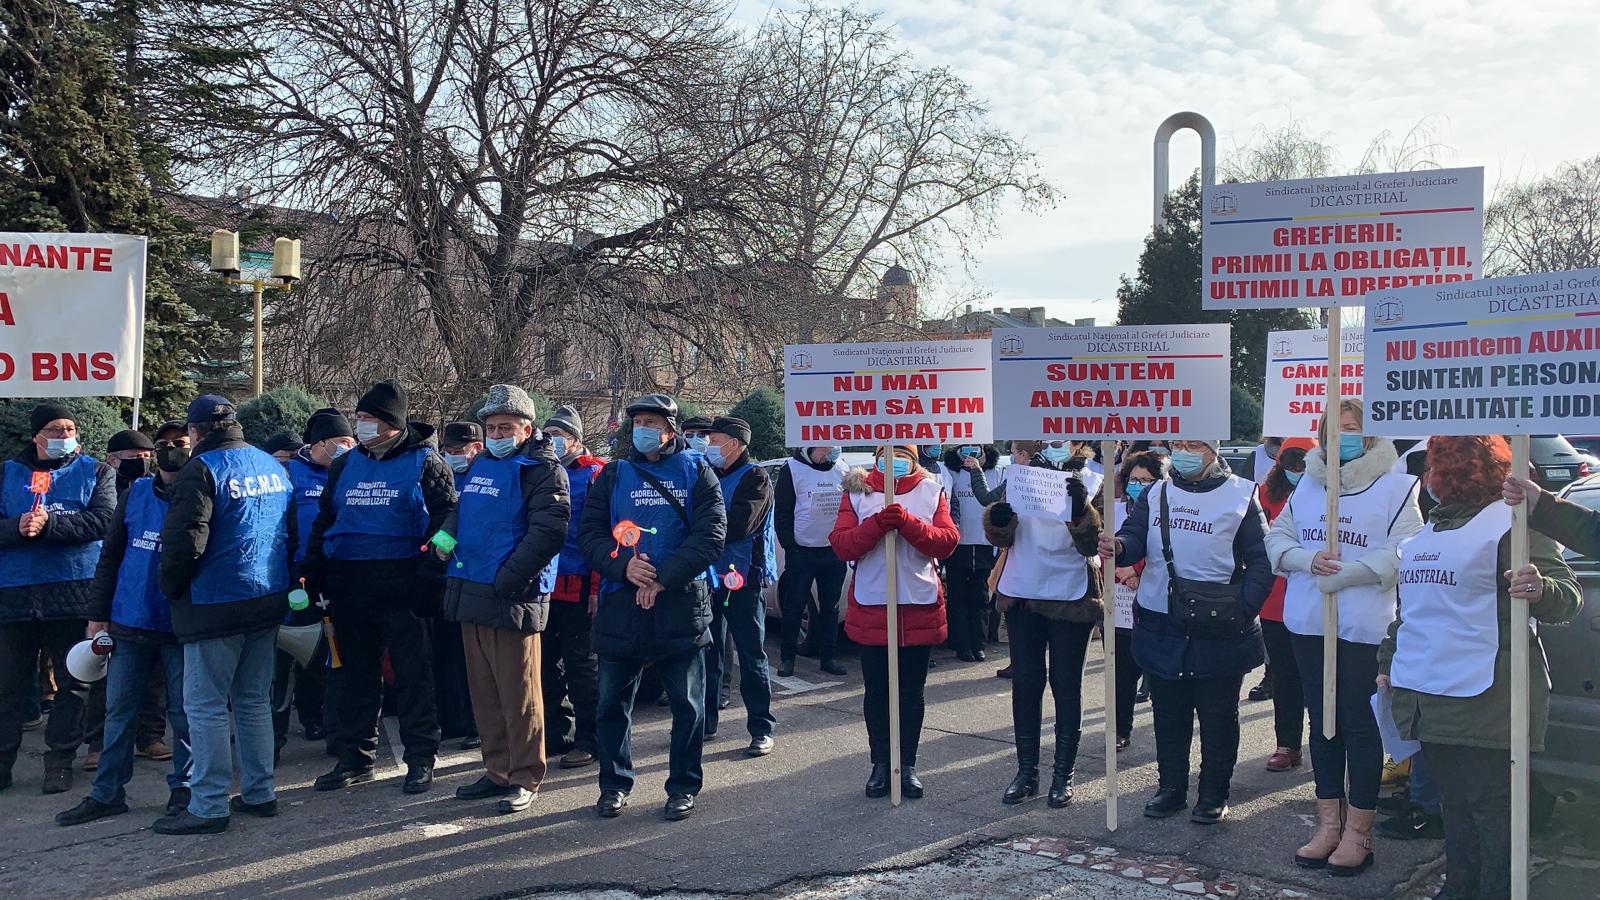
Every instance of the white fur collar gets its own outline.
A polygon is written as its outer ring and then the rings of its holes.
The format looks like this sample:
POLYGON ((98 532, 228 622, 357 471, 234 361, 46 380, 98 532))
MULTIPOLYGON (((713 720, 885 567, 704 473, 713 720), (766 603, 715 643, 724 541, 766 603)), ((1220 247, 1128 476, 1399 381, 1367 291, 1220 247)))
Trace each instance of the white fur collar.
MULTIPOLYGON (((1340 494, 1363 491, 1392 468, 1398 457, 1393 444, 1389 439, 1375 438, 1372 445, 1360 458, 1340 465, 1340 494)), ((1326 488, 1326 462, 1323 448, 1319 445, 1307 454, 1305 462, 1305 475, 1326 488)))

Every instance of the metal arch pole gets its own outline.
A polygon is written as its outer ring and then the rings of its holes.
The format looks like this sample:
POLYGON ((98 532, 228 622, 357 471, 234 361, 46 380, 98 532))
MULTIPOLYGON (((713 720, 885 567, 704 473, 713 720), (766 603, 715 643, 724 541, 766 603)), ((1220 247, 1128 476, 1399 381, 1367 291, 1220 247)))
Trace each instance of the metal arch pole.
POLYGON ((1187 129, 1195 131, 1201 139, 1201 178, 1203 186, 1215 185, 1216 151, 1216 132, 1210 121, 1203 115, 1189 110, 1171 115, 1159 125, 1154 138, 1154 170, 1153 223, 1157 230, 1165 226, 1164 205, 1170 186, 1169 171, 1170 167, 1169 156, 1170 140, 1177 132, 1187 129))

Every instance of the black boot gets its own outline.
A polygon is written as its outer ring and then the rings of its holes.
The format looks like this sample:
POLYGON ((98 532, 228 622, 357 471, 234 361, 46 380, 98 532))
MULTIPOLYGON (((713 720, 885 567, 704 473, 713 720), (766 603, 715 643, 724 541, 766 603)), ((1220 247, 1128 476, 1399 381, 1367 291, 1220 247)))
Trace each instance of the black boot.
POLYGON ((915 765, 903 765, 901 778, 902 796, 906 799, 921 799, 924 795, 924 787, 917 775, 915 765))
POLYGON ((874 763, 865 788, 865 795, 870 798, 879 798, 889 795, 889 783, 890 767, 886 764, 874 763))
POLYGON ((1038 769, 1040 746, 1040 740, 1037 732, 1028 735, 1019 730, 1016 735, 1018 767, 1017 774, 1003 794, 1002 803, 1009 805, 1019 804, 1028 798, 1037 795, 1039 786, 1038 769))
POLYGON ((1153 818, 1166 818, 1181 812, 1188 808, 1186 789, 1161 787, 1144 808, 1144 815, 1153 818))
POLYGON ((1052 782, 1047 798, 1048 807, 1060 809, 1066 806, 1072 801, 1072 782, 1079 736, 1075 734, 1066 739, 1058 733, 1056 740, 1054 765, 1052 782))

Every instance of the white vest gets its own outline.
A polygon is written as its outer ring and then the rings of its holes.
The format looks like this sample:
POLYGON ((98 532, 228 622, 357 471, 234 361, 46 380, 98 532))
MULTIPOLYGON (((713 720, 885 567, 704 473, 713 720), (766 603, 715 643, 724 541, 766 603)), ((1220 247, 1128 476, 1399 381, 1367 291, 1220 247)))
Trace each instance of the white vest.
MULTIPOLYGON (((1347 565, 1387 543, 1389 530, 1404 507, 1414 502, 1417 479, 1408 475, 1385 473, 1362 492, 1340 496, 1340 560, 1347 565)), ((1395 617, 1396 589, 1383 590, 1378 584, 1361 584, 1338 591, 1339 638, 1351 642, 1374 645, 1381 643, 1395 617)), ((1307 571, 1287 574, 1282 622, 1292 633, 1319 636, 1323 634, 1323 596, 1317 586, 1317 577, 1307 571)), ((1326 521, 1326 489, 1311 479, 1303 478, 1289 499, 1285 514, 1290 515, 1300 546, 1315 553, 1326 548, 1323 532, 1326 521)))
POLYGON ((798 460, 790 459, 788 464, 795 493, 794 532, 797 543, 803 547, 818 548, 830 546, 829 536, 837 519, 842 497, 842 480, 849 467, 841 461, 836 461, 831 469, 819 471, 798 460))
POLYGON ((1264 445, 1258 445, 1253 452, 1253 481, 1258 484, 1264 484, 1275 462, 1266 452, 1264 445))
POLYGON ((1233 542, 1255 495, 1256 487, 1252 482, 1230 475, 1225 483, 1210 491, 1193 493, 1173 488, 1170 481, 1160 481, 1147 491, 1149 516, 1146 538, 1146 560, 1137 594, 1138 605, 1155 612, 1167 613, 1169 575, 1164 555, 1160 524, 1160 497, 1167 493, 1172 522, 1170 528, 1175 569, 1181 578, 1216 583, 1231 583, 1237 566, 1233 550, 1233 542))
MULTIPOLYGON (((935 605, 939 599, 938 561, 919 552, 901 535, 895 541, 897 565, 897 600, 898 604, 935 605)), ((856 562, 853 589, 856 602, 863 606, 886 606, 888 602, 887 587, 887 553, 885 540, 856 562)), ((910 492, 896 495, 895 502, 920 519, 932 522, 944 489, 937 478, 924 477, 910 492)), ((885 508, 885 495, 881 492, 848 494, 859 521, 863 521, 885 508)))
POLYGON ((1066 523, 1059 520, 1035 516, 1018 516, 1014 541, 998 584, 999 591, 1007 596, 1022 599, 1077 601, 1082 599, 1088 588, 1087 559, 1077 551, 1066 523))
POLYGON ((1506 505, 1495 500, 1463 527, 1438 533, 1433 522, 1400 546, 1399 593, 1402 614, 1390 676, 1393 685, 1424 693, 1452 697, 1472 697, 1483 693, 1493 684, 1496 656, 1500 645, 1497 606, 1499 589, 1498 544, 1511 527, 1512 512, 1506 505))
MULTIPOLYGON (((1115 613, 1115 627, 1132 629, 1133 625, 1133 610, 1136 600, 1136 590, 1117 582, 1114 591, 1115 613)), ((1120 501, 1114 505, 1113 525, 1112 534, 1118 533, 1127 516, 1127 506, 1125 501, 1120 501)))
MULTIPOLYGON (((951 473, 951 499, 952 512, 960 533, 960 545, 988 545, 983 526, 984 505, 977 500, 973 491, 973 483, 978 474, 964 469, 957 473, 951 473)), ((985 471, 984 476, 994 478, 996 483, 988 485, 991 491, 1005 481, 1003 468, 985 471)))

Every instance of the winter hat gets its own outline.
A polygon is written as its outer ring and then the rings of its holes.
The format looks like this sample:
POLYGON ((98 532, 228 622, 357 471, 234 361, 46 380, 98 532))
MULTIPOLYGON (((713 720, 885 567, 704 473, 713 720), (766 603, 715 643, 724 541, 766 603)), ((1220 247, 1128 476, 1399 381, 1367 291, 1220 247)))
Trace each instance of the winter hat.
POLYGON ((35 406, 31 413, 30 422, 33 434, 39 434, 50 422, 60 419, 65 419, 77 424, 76 416, 72 411, 63 405, 51 402, 45 402, 35 406))
MULTIPOLYGON (((653 393, 640 396, 625 409, 624 414, 630 418, 639 413, 654 413, 662 415, 667 421, 669 428, 674 431, 679 431, 678 424, 679 409, 677 403, 670 397, 664 394, 653 393)), ((709 427, 709 421, 704 427, 709 427)))
POLYGON ((308 419, 302 434, 302 440, 307 444, 315 444, 327 439, 339 437, 355 437, 349 421, 341 412, 333 407, 316 410, 308 419))
POLYGON ((304 446, 302 440, 291 432, 286 431, 270 436, 260 447, 265 452, 271 454, 286 450, 297 451, 304 446))
POLYGON ((533 422, 537 417, 534 403, 524 389, 510 384, 496 384, 489 388, 485 404, 476 415, 480 423, 495 415, 511 415, 533 422))
POLYGON ((1307 437, 1292 437, 1283 440, 1280 450, 1298 449, 1308 453, 1316 446, 1316 442, 1313 438, 1307 437))
POLYGON ((236 409, 229 399, 219 394, 207 394, 197 398, 189 404, 187 411, 187 422, 191 425, 231 421, 236 421, 236 409))
POLYGON ((564 405, 557 408, 553 414, 546 420, 543 426, 546 429, 553 427, 560 428, 581 442, 584 436, 582 419, 577 410, 569 405, 564 405))
POLYGON ((447 423, 444 428, 441 443, 442 448, 459 448, 471 443, 480 443, 484 440, 481 427, 476 422, 459 421, 447 423))
POLYGON ((398 429, 406 428, 408 397, 404 388, 395 380, 386 380, 373 385, 360 399, 356 407, 356 412, 364 412, 398 429))
POLYGON ((748 446, 751 442, 752 434, 751 428, 748 422, 742 418, 727 416, 719 416, 713 422, 709 430, 715 433, 719 433, 735 439, 748 446))
POLYGON ((705 416, 695 416, 682 422, 682 431, 687 432, 693 431, 706 432, 714 430, 714 420, 705 416))
POLYGON ((154 436, 155 440, 159 440, 163 439, 170 434, 185 435, 187 431, 185 423, 177 420, 172 420, 164 423, 156 429, 154 436))
POLYGON ((132 450, 154 450, 154 443, 150 438, 137 430, 128 429, 117 433, 110 438, 106 445, 106 452, 114 452, 132 450))

